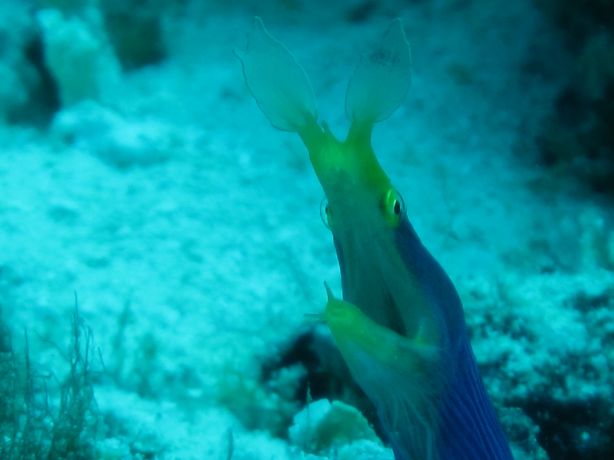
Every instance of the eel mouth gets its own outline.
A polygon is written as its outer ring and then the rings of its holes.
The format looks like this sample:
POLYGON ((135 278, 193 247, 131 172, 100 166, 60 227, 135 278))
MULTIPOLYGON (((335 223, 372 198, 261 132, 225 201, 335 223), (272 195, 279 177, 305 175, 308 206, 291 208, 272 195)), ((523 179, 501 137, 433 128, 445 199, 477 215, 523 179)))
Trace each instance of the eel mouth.
POLYGON ((409 315, 402 315, 403 310, 408 310, 411 303, 407 297, 407 291, 394 284, 403 267, 396 267, 394 254, 390 254, 389 246, 385 240, 388 236, 362 226, 360 234, 356 231, 347 231, 339 236, 335 236, 335 243, 341 274, 344 300, 354 304, 365 314, 377 324, 402 336, 409 337, 413 336, 417 330, 417 325, 407 323, 409 315))

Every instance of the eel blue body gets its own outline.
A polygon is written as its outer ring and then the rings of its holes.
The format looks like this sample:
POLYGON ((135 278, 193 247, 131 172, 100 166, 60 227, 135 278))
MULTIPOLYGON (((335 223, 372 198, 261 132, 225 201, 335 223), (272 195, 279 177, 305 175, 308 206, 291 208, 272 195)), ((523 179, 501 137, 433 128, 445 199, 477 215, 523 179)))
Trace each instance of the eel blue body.
MULTIPOLYGON (((448 331, 449 343, 444 366, 450 374, 447 378, 450 383, 442 393, 439 410, 439 423, 438 458, 463 460, 512 459, 512 455, 505 435, 498 420, 493 406, 484 386, 470 342, 464 318, 461 301, 451 280, 440 265, 422 244, 409 221, 404 218, 396 233, 396 240, 401 257, 410 272, 415 273, 434 309, 441 309, 448 331)), ((403 440, 392 441, 397 459, 413 459, 410 453, 404 453, 403 440)))
POLYGON ((371 134, 374 124, 389 117, 403 101, 409 87, 411 60, 401 21, 394 21, 380 42, 362 59, 349 83, 346 95, 346 109, 351 125, 346 139, 340 142, 318 119, 315 98, 306 74, 287 49, 267 32, 257 18, 245 51, 238 52, 247 85, 262 110, 276 128, 298 133, 309 151, 310 160, 327 197, 326 218, 331 229, 340 267, 343 299, 336 299, 327 286, 328 302, 322 315, 353 377, 374 404, 397 460, 510 460, 512 456, 505 436, 483 384, 470 343, 461 301, 449 277, 423 245, 408 220, 403 200, 380 165, 371 146, 371 134))

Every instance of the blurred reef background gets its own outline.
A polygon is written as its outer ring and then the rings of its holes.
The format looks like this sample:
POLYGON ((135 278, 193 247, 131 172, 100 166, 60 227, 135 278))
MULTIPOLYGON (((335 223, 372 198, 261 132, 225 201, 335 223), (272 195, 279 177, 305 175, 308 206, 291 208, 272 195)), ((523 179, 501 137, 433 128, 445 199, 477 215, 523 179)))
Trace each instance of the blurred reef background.
POLYGON ((340 293, 338 268, 330 234, 319 218, 321 191, 298 137, 273 130, 248 94, 234 49, 242 47, 255 14, 291 49, 312 80, 322 115, 337 134, 346 130, 343 99, 347 82, 360 56, 394 18, 401 17, 412 46, 414 69, 410 98, 393 117, 375 128, 374 148, 404 197, 409 216, 423 241, 449 273, 461 295, 480 367, 517 459, 614 459, 614 1, 577 2, 548 0, 327 1, 287 0, 3 0, 0 4, 0 459, 19 459, 393 459, 371 407, 339 361, 327 331, 304 320, 305 314, 323 310, 325 279, 340 293))

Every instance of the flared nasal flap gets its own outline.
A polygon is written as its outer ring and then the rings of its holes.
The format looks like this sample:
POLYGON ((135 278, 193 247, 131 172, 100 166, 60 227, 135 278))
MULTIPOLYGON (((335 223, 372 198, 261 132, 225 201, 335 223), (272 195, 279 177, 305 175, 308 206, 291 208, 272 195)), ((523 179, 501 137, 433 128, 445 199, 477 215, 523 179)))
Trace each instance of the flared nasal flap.
POLYGON ((242 63, 244 76, 248 87, 259 106, 274 127, 287 131, 298 131, 307 124, 313 123, 317 117, 317 111, 315 97, 309 80, 304 70, 285 46, 269 34, 260 18, 256 17, 245 49, 235 51, 242 63))
POLYGON ((362 57, 348 85, 346 96, 346 113, 352 122, 369 125, 383 120, 389 117, 403 102, 409 89, 411 78, 411 61, 410 48, 403 29, 400 19, 396 19, 391 24, 382 39, 372 50, 362 57))

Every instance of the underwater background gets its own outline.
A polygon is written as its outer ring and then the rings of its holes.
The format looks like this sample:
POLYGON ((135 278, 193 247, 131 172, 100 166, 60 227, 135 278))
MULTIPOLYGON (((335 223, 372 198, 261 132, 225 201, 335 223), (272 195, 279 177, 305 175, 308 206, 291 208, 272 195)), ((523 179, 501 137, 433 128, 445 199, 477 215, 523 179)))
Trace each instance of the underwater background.
POLYGON ((390 119, 375 128, 373 145, 383 166, 403 196, 409 217, 424 243, 448 272, 461 296, 480 370, 517 459, 614 459, 614 81, 614 1, 499 0, 375 1, 239 0, 1 0, 0 5, 0 459, 393 459, 373 408, 343 366, 326 327, 306 320, 306 315, 324 310, 324 280, 340 293, 339 269, 331 237, 319 214, 323 194, 298 136, 273 129, 251 98, 233 50, 243 48, 255 15, 292 51, 311 79, 321 114, 336 134, 345 132, 344 96, 347 82, 360 57, 396 17, 401 19, 412 48, 412 85, 406 102, 390 119))

